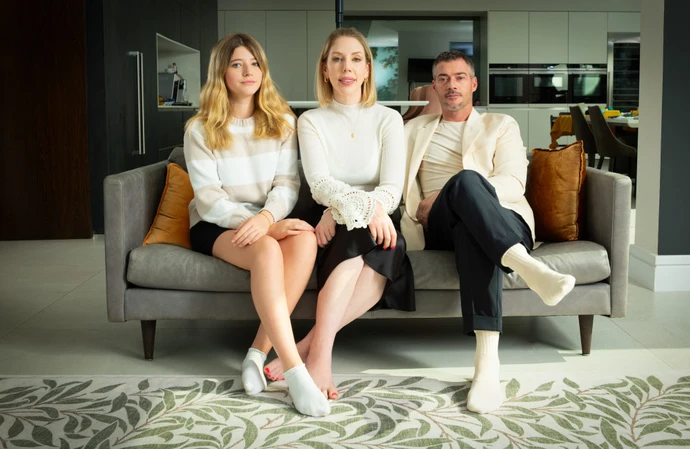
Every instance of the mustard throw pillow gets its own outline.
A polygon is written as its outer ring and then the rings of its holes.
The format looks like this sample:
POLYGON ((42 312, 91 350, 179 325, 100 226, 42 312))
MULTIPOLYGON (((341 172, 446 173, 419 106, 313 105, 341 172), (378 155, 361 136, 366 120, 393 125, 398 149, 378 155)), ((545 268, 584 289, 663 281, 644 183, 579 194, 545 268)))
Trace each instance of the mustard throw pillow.
POLYGON ((556 149, 532 149, 533 158, 529 170, 527 199, 533 209, 536 227, 535 232, 537 241, 553 242, 577 240, 581 237, 584 221, 584 183, 586 172, 586 160, 582 141, 578 141, 565 147, 556 149))
POLYGON ((174 163, 170 163, 167 169, 166 184, 159 205, 158 210, 151 227, 143 242, 144 246, 151 244, 165 243, 191 248, 189 229, 189 215, 188 206, 194 196, 189 176, 180 166, 174 163))

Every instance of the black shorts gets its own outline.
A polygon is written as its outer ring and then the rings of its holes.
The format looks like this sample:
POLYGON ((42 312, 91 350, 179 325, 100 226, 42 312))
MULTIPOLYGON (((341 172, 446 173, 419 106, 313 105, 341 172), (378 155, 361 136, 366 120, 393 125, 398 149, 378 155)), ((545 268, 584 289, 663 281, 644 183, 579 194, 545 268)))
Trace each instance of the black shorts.
POLYGON ((212 256, 212 250, 216 240, 225 232, 229 230, 215 224, 203 221, 200 221, 190 229, 190 238, 192 249, 197 252, 211 256, 212 256))

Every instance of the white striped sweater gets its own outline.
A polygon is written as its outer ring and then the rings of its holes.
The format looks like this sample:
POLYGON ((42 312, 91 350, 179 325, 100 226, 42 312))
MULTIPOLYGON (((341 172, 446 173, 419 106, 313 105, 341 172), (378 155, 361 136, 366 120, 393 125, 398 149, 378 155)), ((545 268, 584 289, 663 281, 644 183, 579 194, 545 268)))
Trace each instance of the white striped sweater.
MULTIPOLYGON (((297 201, 300 182, 297 169, 297 141, 295 131, 283 139, 258 139, 254 137, 254 117, 247 119, 232 119, 229 128, 233 138, 232 148, 213 151, 207 147, 202 121, 196 121, 186 130, 184 138, 184 154, 195 198, 189 203, 190 228, 202 220, 230 229, 236 229, 245 221, 263 210, 269 211, 276 221, 283 219, 291 212, 297 201)), ((294 119, 289 117, 290 122, 294 125, 294 119)))

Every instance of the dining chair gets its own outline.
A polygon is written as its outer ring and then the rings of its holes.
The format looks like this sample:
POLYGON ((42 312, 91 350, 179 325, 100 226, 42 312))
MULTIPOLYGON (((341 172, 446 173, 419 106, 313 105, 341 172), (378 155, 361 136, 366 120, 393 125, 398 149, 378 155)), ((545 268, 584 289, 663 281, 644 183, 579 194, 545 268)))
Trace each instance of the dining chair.
MULTIPOLYGON (((579 106, 570 106, 570 111, 572 119, 572 124, 577 140, 583 141, 584 149, 588 157, 588 166, 593 167, 595 166, 595 162, 597 151, 596 143, 592 131, 586 121, 582 111, 579 106)), ((600 169, 603 163, 603 157, 601 157, 598 168, 600 169)))
POLYGON ((420 115, 433 114, 441 114, 442 111, 440 102, 437 94, 433 89, 433 85, 425 85, 413 89, 413 93, 419 89, 418 93, 413 97, 411 92, 410 100, 429 101, 426 105, 416 107, 420 108, 411 114, 408 114, 409 110, 403 117, 403 121, 406 122, 420 115))
MULTIPOLYGON (((609 157, 609 171, 613 172, 616 164, 616 159, 625 158, 629 158, 630 162, 628 173, 631 179, 636 180, 637 154, 637 150, 635 147, 625 144, 615 137, 598 106, 590 106, 588 109, 592 128, 592 132, 596 145, 597 151, 602 159, 609 157)), ((635 181, 633 184, 633 192, 635 192, 635 181)))

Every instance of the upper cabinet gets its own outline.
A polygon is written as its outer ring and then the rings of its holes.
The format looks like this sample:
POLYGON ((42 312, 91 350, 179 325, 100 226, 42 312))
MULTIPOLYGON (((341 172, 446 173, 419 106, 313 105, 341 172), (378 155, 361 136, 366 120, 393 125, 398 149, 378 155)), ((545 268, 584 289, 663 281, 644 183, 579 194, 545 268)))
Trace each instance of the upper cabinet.
POLYGON ((610 12, 608 15, 608 32, 623 32, 640 33, 640 13, 634 13, 610 12))
POLYGON ((609 14, 605 12, 569 12, 568 36, 568 63, 590 64, 593 63, 607 63, 607 31, 608 27, 607 23, 609 14))
POLYGON ((489 63, 525 63, 528 61, 529 49, 529 12, 489 12, 488 17, 488 44, 489 63))
POLYGON ((267 42, 266 35, 266 11, 226 11, 224 13, 219 11, 219 24, 221 20, 220 16, 224 14, 223 29, 219 29, 219 40, 227 35, 237 33, 243 33, 248 34, 255 38, 265 50, 267 42))
POLYGON ((266 11, 266 37, 267 43, 265 49, 271 70, 271 75, 279 90, 286 100, 304 100, 307 96, 307 11, 266 11))
POLYGON ((568 12, 529 12, 529 63, 556 64, 568 62, 568 12))
POLYGON ((322 47, 328 36, 335 28, 335 24, 332 11, 307 11, 307 58, 306 62, 307 84, 307 100, 316 100, 315 91, 315 78, 316 66, 322 47))

